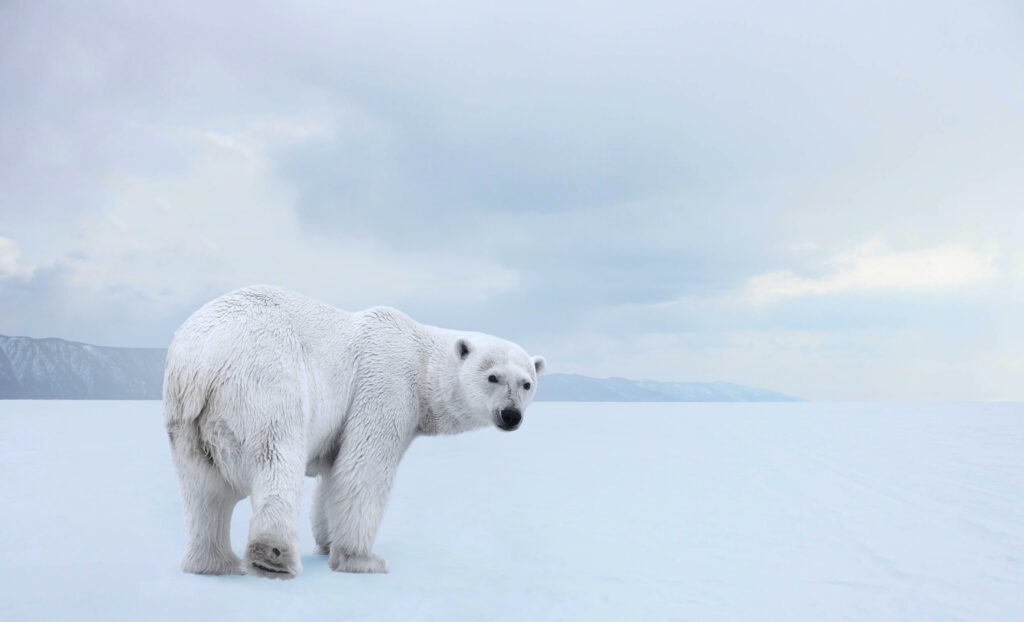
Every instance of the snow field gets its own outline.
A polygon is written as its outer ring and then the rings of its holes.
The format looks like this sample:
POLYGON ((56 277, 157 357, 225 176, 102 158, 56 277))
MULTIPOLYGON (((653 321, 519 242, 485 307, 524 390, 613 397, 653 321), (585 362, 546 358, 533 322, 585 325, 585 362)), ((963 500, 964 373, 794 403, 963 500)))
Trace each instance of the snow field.
MULTIPOLYGON (((387 576, 330 573, 324 557, 314 556, 307 511, 313 482, 308 479, 300 533, 305 573, 290 583, 247 577, 199 577, 180 573, 183 524, 159 402, 0 401, 0 599, 6 620, 236 619, 257 620, 1003 620, 1024 620, 1024 404, 720 403, 626 404, 534 403, 519 432, 487 430, 449 438, 420 438, 413 444, 401 467, 375 550, 392 565, 387 576)), ((240 554, 245 544, 249 504, 243 500, 235 511, 231 543, 240 554)))

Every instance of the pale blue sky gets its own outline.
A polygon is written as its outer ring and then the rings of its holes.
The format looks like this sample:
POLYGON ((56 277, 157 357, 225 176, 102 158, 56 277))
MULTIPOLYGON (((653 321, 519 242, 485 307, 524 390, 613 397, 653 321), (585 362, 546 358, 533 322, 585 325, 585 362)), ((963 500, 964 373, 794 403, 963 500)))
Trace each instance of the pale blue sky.
POLYGON ((60 337, 113 345, 166 346, 175 327, 198 305, 221 292, 252 282, 279 283, 350 309, 390 303, 429 323, 499 333, 547 356, 553 371, 672 380, 729 380, 821 399, 1024 399, 1024 8, 1017 2, 731 3, 727 2, 535 3, 432 2, 171 4, 6 2, 0 13, 0 333, 60 337))

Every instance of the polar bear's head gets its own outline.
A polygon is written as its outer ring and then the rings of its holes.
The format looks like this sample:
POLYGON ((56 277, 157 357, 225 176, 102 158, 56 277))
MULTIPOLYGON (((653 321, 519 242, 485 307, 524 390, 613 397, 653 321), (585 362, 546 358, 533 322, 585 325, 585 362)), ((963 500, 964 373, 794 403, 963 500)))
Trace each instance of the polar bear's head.
POLYGON ((478 337, 461 337, 455 343, 455 353, 459 361, 458 375, 461 388, 469 406, 471 416, 478 425, 494 425, 505 431, 513 431, 521 425, 524 412, 531 402, 536 392, 538 376, 545 370, 545 359, 540 356, 530 357, 520 346, 504 340, 482 335, 478 337))

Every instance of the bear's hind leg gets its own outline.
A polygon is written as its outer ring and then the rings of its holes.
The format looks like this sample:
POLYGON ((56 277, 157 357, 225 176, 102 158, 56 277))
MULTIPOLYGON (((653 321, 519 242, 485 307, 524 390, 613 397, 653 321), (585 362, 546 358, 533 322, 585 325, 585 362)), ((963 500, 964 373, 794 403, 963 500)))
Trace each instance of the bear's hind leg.
POLYGON ((233 509, 241 497, 211 464, 203 463, 191 456, 180 456, 176 451, 175 460, 180 480, 186 527, 187 544, 181 567, 184 572, 199 574, 242 574, 240 560, 230 547, 230 525, 233 509))
POLYGON ((244 568, 247 573, 269 578, 290 579, 302 573, 302 566, 299 554, 297 531, 298 516, 304 472, 304 466, 300 451, 287 451, 270 456, 258 471, 253 481, 251 498, 253 510, 244 562, 244 568))

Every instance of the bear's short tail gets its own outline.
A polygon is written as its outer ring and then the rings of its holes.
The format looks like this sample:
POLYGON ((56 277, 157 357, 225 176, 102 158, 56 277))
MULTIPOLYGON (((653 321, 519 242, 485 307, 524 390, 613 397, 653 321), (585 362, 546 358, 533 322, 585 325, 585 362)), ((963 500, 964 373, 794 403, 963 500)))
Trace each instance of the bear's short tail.
POLYGON ((200 374, 186 372, 177 361, 172 348, 167 356, 163 386, 163 400, 167 433, 173 450, 181 456, 191 455, 213 464, 212 456, 202 439, 200 433, 200 422, 210 400, 212 388, 209 383, 203 382, 200 374))

